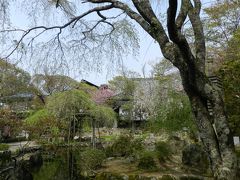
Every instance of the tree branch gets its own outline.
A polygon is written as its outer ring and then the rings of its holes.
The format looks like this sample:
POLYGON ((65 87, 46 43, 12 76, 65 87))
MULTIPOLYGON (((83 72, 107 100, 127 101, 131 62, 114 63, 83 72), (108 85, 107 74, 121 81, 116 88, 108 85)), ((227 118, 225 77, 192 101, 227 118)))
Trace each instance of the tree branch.
MULTIPOLYGON (((89 10, 82 14, 71 19, 70 21, 65 24, 61 26, 53 26, 49 27, 43 26, 38 26, 31 28, 27 30, 22 30, 24 33, 19 40, 14 48, 4 59, 6 59, 8 58, 16 51, 20 44, 26 36, 30 33, 35 30, 42 29, 43 29, 43 32, 48 30, 59 29, 61 34, 62 30, 63 29, 71 25, 71 24, 75 24, 73 26, 81 19, 86 16, 94 12, 100 12, 98 11, 108 10, 114 7, 111 5, 107 5, 105 6, 96 7, 94 8, 89 10)), ((59 37, 59 32, 58 35, 59 37)), ((9 31, 8 29, 7 31, 9 31)), ((40 34, 42 34, 41 32, 40 34)))
POLYGON ((177 11, 177 0, 169 0, 169 7, 167 13, 167 26, 170 39, 176 44, 181 51, 181 53, 184 59, 188 64, 188 65, 192 66, 191 69, 195 70, 194 58, 193 53, 192 55, 191 49, 186 39, 181 33, 181 32, 177 27, 175 20, 176 15, 177 11))
POLYGON ((129 6, 119 1, 115 0, 87 0, 82 2, 84 3, 88 2, 97 4, 106 3, 111 3, 114 8, 120 9, 124 11, 129 17, 137 22, 145 31, 149 32, 150 28, 150 26, 148 22, 141 16, 136 12, 132 10, 129 6))
POLYGON ((169 41, 168 37, 162 25, 156 16, 153 10, 149 1, 149 0, 140 1, 138 0, 132 0, 133 2, 133 3, 142 17, 151 25, 151 32, 150 32, 155 39, 157 39, 161 47, 162 48, 167 45, 165 44, 169 42, 169 41))
POLYGON ((196 58, 197 64, 202 73, 205 73, 205 58, 206 54, 205 39, 202 23, 200 17, 201 4, 200 0, 194 0, 195 7, 194 8, 190 0, 188 0, 188 4, 190 9, 188 15, 194 32, 195 42, 196 58))
POLYGON ((60 7, 59 6, 59 1, 61 0, 57 0, 56 4, 56 8, 60 7))
POLYGON ((182 27, 187 17, 189 8, 188 5, 187 1, 186 0, 182 0, 180 11, 176 20, 177 29, 180 30, 181 30, 182 27))

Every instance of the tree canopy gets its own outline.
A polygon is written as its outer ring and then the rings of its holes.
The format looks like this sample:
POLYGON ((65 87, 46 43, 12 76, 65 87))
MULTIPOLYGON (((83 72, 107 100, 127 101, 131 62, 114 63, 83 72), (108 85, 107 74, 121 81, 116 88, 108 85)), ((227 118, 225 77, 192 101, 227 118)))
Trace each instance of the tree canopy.
POLYGON ((30 91, 30 83, 31 77, 29 73, 6 61, 0 59, 0 95, 1 97, 10 96, 22 93, 25 93, 30 91))
POLYGON ((57 92, 61 92, 73 89, 77 87, 79 83, 75 80, 67 76, 62 75, 58 75, 40 74, 34 74, 32 78, 32 83, 42 94, 46 95, 50 95, 57 92))
POLYGON ((68 91, 59 93, 56 93, 49 97, 47 101, 47 109, 61 119, 66 119, 68 120, 74 118, 74 116, 76 116, 82 113, 87 113, 90 109, 94 107, 93 101, 90 98, 90 96, 82 91, 76 90, 72 90, 68 91))

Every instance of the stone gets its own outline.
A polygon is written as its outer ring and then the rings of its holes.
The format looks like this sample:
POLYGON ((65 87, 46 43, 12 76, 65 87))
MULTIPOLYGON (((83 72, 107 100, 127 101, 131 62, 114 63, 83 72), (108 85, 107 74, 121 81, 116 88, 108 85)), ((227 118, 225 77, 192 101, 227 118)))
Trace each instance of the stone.
POLYGON ((182 163, 186 166, 193 168, 195 168, 203 172, 205 172, 207 171, 209 162, 208 159, 206 152, 204 152, 201 146, 197 144, 190 144, 185 147, 182 152, 182 163))
POLYGON ((0 164, 1 166, 11 161, 11 151, 7 150, 9 151, 4 151, 0 152, 0 164))
POLYGON ((161 179, 162 180, 176 180, 176 178, 174 176, 166 174, 167 175, 163 175, 161 179))
POLYGON ((195 175, 183 175, 178 178, 181 180, 204 180, 204 177, 199 176, 195 175))
POLYGON ((239 136, 235 136, 234 135, 233 140, 235 146, 240 146, 240 141, 239 136))
POLYGON ((16 170, 15 168, 13 179, 16 180, 14 179, 19 180, 33 180, 33 177, 31 173, 30 172, 29 165, 27 161, 21 160, 23 161, 20 161, 17 165, 16 170))
POLYGON ((43 162, 43 159, 40 153, 36 153, 32 155, 31 154, 29 161, 31 166, 34 167, 38 167, 42 166, 43 162))

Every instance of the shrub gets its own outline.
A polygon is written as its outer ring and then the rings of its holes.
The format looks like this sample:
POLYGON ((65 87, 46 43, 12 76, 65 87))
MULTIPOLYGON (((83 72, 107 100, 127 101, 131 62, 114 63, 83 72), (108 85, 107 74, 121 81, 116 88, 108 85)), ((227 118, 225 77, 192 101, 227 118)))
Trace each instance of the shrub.
POLYGON ((170 91, 168 95, 169 99, 169 102, 165 103, 160 103, 157 107, 156 116, 150 117, 146 125, 146 130, 153 132, 159 132, 160 128, 170 132, 180 131, 184 128, 186 128, 192 131, 196 131, 196 127, 194 123, 190 104, 188 99, 187 96, 181 93, 177 93, 173 91, 170 91))
POLYGON ((81 162, 80 162, 83 167, 83 169, 88 170, 94 170, 100 167, 101 167, 101 166, 103 162, 106 157, 105 153, 101 150, 95 149, 89 149, 91 148, 87 149, 81 153, 80 158, 81 162))
POLYGON ((115 156, 115 157, 132 156, 130 155, 134 156, 138 155, 144 148, 142 141, 142 139, 140 138, 133 139, 133 137, 131 136, 121 135, 113 142, 112 146, 109 146, 105 148, 106 155, 109 157, 115 156))
POLYGON ((143 139, 139 138, 134 139, 131 143, 131 147, 133 148, 133 151, 140 151, 144 149, 143 143, 143 139))
POLYGON ((155 146, 155 150, 157 155, 157 157, 160 162, 164 162, 171 156, 172 152, 170 145, 165 142, 157 142, 155 146))
POLYGON ((240 159, 240 147, 236 148, 236 154, 239 159, 240 159))
POLYGON ((133 139, 129 136, 121 135, 122 136, 118 136, 120 137, 116 139, 111 147, 112 152, 113 156, 126 156, 130 155, 133 151, 131 145, 130 146, 131 142, 131 139, 133 139))
POLYGON ((46 135, 54 137, 56 137, 58 136, 60 131, 59 130, 63 124, 58 121, 57 120, 54 116, 45 109, 43 109, 36 111, 36 112, 24 120, 25 129, 29 131, 31 135, 31 137, 36 137, 38 138, 42 136, 43 134, 44 136, 46 135))
POLYGON ((8 150, 9 146, 8 144, 0 144, 0 151, 3 151, 8 150))
POLYGON ((107 157, 113 157, 114 156, 112 146, 107 146, 105 149, 105 153, 107 157))
POLYGON ((6 139, 17 136, 22 130, 22 122, 20 118, 19 118, 15 112, 13 112, 9 109, 0 109, 0 130, 2 131, 1 133, 1 137, 0 139, 6 139))
MULTIPOLYGON (((0 167, 5 166, 6 166, 6 164, 10 162, 12 158, 11 157, 11 151, 5 151, 8 149, 4 149, 4 151, 2 152, 0 152, 0 167)), ((1 146, 3 145, 1 144, 0 144, 1 146)), ((1 180, 1 176, 0 178, 1 180)))
POLYGON ((140 169, 149 170, 155 170, 157 167, 156 163, 154 159, 155 154, 153 153, 155 152, 153 152, 146 151, 142 153, 139 160, 138 166, 140 169))

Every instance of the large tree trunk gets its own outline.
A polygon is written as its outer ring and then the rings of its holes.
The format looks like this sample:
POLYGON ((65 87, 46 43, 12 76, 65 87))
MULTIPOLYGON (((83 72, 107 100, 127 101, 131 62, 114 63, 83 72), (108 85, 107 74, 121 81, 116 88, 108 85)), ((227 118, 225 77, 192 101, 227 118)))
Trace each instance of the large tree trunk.
POLYGON ((227 117, 225 112, 224 105, 222 98, 222 94, 219 88, 202 76, 196 76, 195 83, 188 83, 191 82, 187 74, 181 73, 183 81, 184 88, 189 98, 193 112, 195 117, 195 121, 199 131, 200 137, 205 149, 208 154, 210 162, 210 166, 214 176, 216 179, 227 180, 237 180, 237 158, 234 149, 233 139, 228 124, 227 117), (211 114, 209 111, 209 104, 210 102, 211 114))

